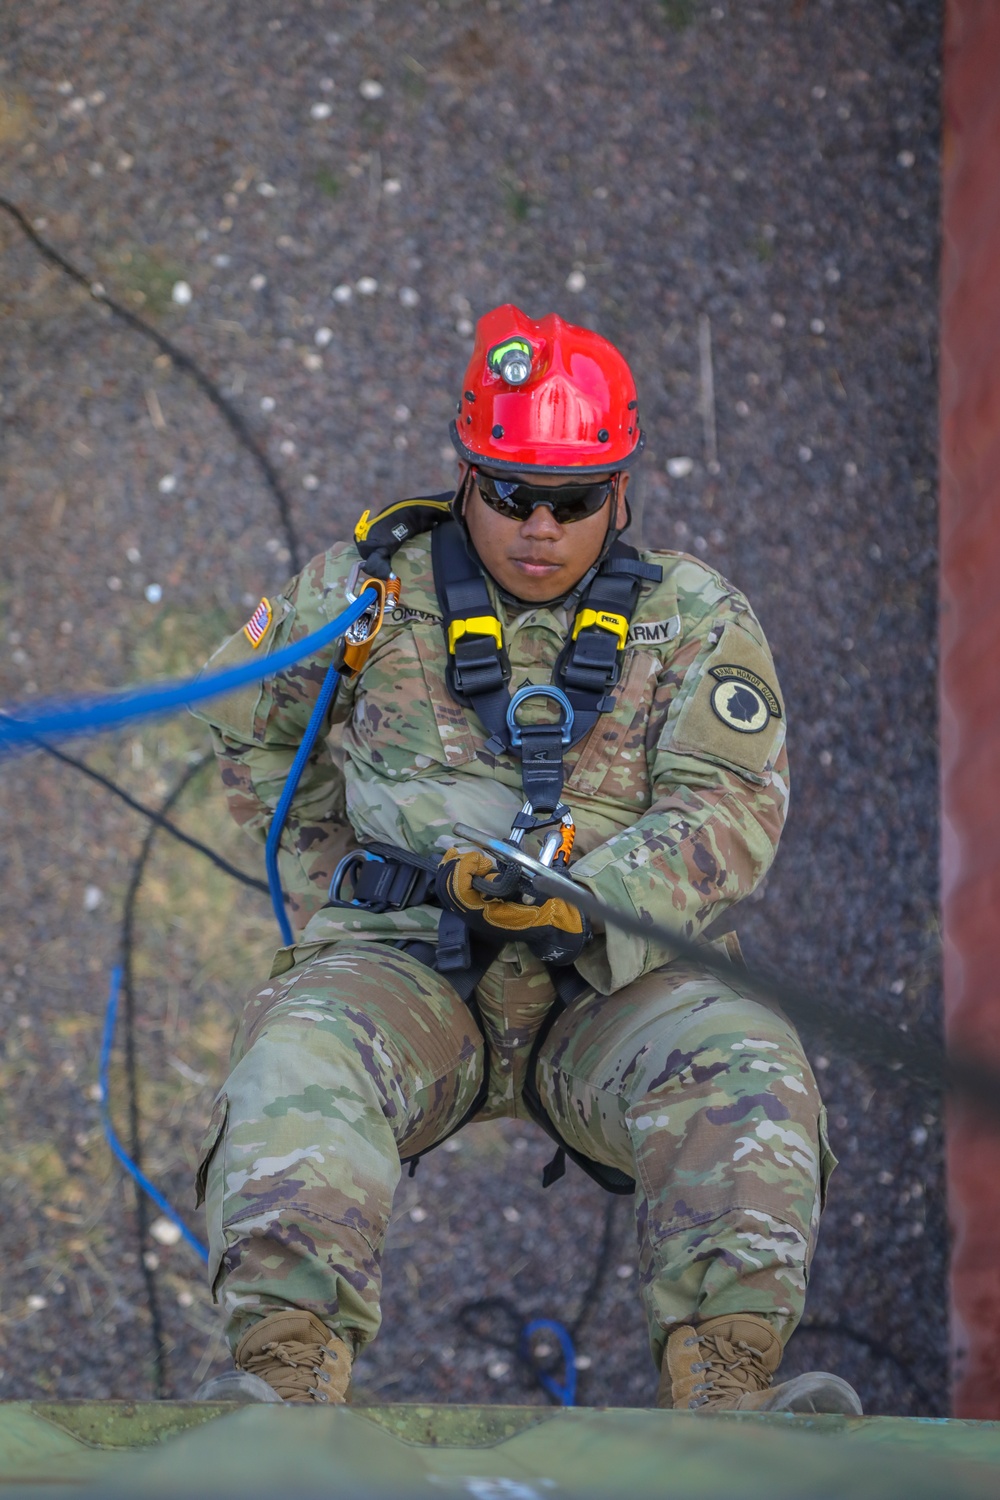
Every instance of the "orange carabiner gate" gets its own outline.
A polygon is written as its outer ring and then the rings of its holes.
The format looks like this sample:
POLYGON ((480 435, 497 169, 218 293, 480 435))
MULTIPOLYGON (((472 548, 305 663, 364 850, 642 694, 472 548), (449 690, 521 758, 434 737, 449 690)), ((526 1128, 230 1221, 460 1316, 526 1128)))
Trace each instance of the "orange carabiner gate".
MULTIPOLYGON (((373 643, 382 625, 387 596, 393 606, 399 599, 399 579, 391 578, 388 585, 379 578, 367 578, 360 592, 373 591, 374 597, 371 604, 345 632, 341 671, 349 677, 357 676, 364 668, 373 643)), ((352 599, 358 597, 353 591, 355 579, 351 580, 349 594, 352 599)))

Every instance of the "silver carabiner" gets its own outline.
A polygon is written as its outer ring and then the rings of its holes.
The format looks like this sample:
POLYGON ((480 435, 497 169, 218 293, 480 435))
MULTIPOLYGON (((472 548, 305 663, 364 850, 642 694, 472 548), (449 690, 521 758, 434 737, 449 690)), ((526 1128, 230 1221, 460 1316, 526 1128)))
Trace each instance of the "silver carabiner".
MULTIPOLYGON (((356 646, 364 645, 380 617, 382 608, 381 590, 377 588, 372 590, 372 604, 345 630, 345 638, 349 644, 356 646)), ((347 602, 352 605, 360 596, 357 590, 358 579, 364 567, 364 561, 359 559, 352 567, 345 590, 347 602)))
POLYGON ((513 823, 505 841, 516 848, 521 848, 525 834, 539 827, 549 827, 550 831, 545 835, 540 853, 537 857, 540 863, 551 868, 555 860, 561 855, 560 865, 568 866, 576 834, 575 821, 567 804, 560 802, 549 819, 536 820, 532 803, 526 800, 513 823), (556 828, 551 827, 557 820, 560 826, 556 828))

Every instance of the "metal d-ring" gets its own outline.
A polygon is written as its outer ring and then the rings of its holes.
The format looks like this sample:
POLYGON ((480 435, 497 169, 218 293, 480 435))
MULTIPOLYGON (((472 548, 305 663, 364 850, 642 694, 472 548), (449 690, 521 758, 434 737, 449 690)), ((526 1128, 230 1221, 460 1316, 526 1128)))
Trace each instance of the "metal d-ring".
POLYGON ((563 717, 559 725, 550 726, 560 730, 562 744, 566 746, 570 745, 575 716, 573 707, 565 693, 560 689, 552 685, 527 685, 515 692, 511 698, 507 711, 506 720, 511 736, 511 746, 517 748, 521 746, 523 729, 530 726, 520 726, 516 719, 516 712, 520 705, 529 698, 538 697, 554 700, 563 711, 563 717))
POLYGON ((331 906, 359 906, 359 902, 353 898, 345 900, 341 896, 341 890, 346 880, 353 879, 366 862, 374 861, 384 863, 382 857, 367 850, 362 849, 349 852, 340 859, 333 873, 328 891, 328 901, 331 906))

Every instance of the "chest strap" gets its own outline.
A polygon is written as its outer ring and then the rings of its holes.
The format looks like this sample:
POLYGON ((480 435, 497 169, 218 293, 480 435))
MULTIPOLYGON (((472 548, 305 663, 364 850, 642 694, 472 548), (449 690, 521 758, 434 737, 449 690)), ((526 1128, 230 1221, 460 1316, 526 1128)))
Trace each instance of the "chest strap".
POLYGON ((447 682, 452 698, 475 712, 488 732, 487 750, 496 757, 507 752, 520 759, 525 796, 537 813, 552 814, 562 793, 564 750, 588 734, 602 714, 614 706, 612 691, 619 681, 630 624, 644 578, 659 583, 663 569, 640 559, 635 548, 616 540, 580 602, 571 632, 555 663, 552 687, 523 690, 511 700, 508 685, 511 673, 500 621, 492 604, 483 573, 469 552, 460 526, 452 520, 435 527, 431 543, 435 586, 442 609, 448 658, 447 682), (563 709, 558 724, 520 725, 515 717, 519 699, 534 695, 553 696, 563 709))

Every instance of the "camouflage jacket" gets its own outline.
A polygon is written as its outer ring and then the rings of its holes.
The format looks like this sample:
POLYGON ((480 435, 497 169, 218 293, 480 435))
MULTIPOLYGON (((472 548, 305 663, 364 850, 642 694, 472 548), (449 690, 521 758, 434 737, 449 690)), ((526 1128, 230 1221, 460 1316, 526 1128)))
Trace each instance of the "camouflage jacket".
MULTIPOLYGON (((564 793, 578 826, 573 875, 609 904, 675 926, 691 938, 757 886, 773 860, 788 801, 784 710, 766 640, 744 597, 704 563, 682 553, 648 552, 644 557, 663 566, 662 584, 643 583, 612 709, 566 755, 564 793)), ((522 803, 519 763, 507 754, 496 759, 484 749, 488 734, 475 714, 451 699, 446 683, 446 650, 427 535, 411 539, 395 555, 394 566, 403 584, 399 606, 387 616, 360 677, 342 681, 329 728, 302 776, 285 830, 279 864, 301 948, 347 937, 435 936, 439 912, 428 905, 385 914, 323 906, 333 868, 345 850, 375 839, 427 856, 454 845, 453 824, 462 821, 502 838, 522 803)), ((262 841, 331 660, 329 649, 251 687, 213 701, 198 715, 210 723, 233 816, 262 841)), ((232 636, 210 660, 211 671, 272 651, 320 628, 345 608, 345 587, 357 554, 351 543, 338 543, 311 561, 251 627, 232 636)), ((548 682, 571 623, 563 607, 511 606, 488 580, 512 667, 511 688, 548 682)), ((669 949, 611 930, 594 937, 576 967, 600 992, 611 993, 671 958, 669 949)), ((529 699, 528 708, 551 717, 546 704, 529 699)))

